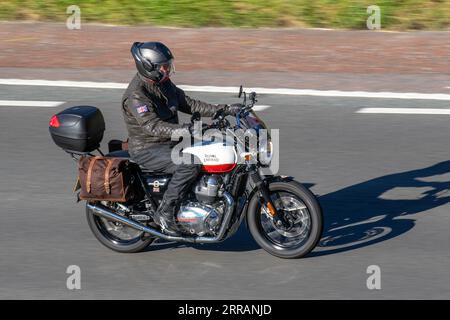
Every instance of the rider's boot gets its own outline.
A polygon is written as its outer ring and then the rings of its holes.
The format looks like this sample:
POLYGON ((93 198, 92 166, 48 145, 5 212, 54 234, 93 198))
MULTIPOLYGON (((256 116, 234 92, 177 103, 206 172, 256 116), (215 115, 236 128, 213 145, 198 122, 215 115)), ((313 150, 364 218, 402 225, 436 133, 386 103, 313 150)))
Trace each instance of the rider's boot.
POLYGON ((176 205, 172 202, 168 202, 164 199, 163 199, 157 210, 154 215, 154 222, 161 227, 162 231, 167 234, 171 236, 179 236, 180 234, 176 230, 178 229, 176 225, 175 218, 175 211, 176 205))

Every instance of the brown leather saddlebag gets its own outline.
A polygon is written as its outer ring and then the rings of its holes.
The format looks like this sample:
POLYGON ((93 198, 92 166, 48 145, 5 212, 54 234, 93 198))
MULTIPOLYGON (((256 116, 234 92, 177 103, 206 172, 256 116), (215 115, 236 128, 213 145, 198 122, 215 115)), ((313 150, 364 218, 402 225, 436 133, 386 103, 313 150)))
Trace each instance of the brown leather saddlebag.
POLYGON ((82 156, 79 161, 79 175, 81 190, 79 197, 82 200, 89 200, 123 202, 130 200, 134 197, 133 190, 133 175, 130 169, 130 164, 128 159, 97 156, 96 157, 88 156, 82 156))

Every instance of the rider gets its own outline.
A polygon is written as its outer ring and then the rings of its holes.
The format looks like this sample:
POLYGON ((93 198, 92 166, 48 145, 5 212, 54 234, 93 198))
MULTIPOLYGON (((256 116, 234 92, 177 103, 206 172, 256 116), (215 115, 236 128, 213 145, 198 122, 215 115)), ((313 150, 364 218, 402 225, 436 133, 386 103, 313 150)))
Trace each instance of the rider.
POLYGON ((137 68, 137 73, 129 85, 122 98, 122 109, 129 136, 129 151, 131 159, 135 162, 152 171, 173 174, 172 178, 160 204, 154 216, 154 220, 167 234, 176 235, 175 208, 191 184, 200 172, 200 164, 174 164, 171 159, 171 151, 176 142, 171 141, 171 134, 189 132, 188 125, 180 125, 178 121, 177 110, 189 114, 199 112, 201 116, 211 116, 217 111, 222 109, 225 115, 234 115, 240 110, 241 104, 225 105, 209 104, 189 97, 171 81, 170 77, 175 70, 172 53, 165 45, 159 42, 135 42, 130 49, 137 68))

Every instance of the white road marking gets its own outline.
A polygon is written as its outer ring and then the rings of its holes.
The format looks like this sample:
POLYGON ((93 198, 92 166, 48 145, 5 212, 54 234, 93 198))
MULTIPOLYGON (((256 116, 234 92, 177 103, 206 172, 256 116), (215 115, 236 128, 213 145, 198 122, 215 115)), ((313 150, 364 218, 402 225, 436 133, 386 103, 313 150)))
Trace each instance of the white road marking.
POLYGON ((108 82, 100 82, 78 81, 52 80, 33 80, 11 79, 0 79, 0 85, 7 85, 30 86, 41 86, 62 87, 85 88, 113 89, 123 89, 127 88, 127 84, 108 82))
POLYGON ((253 108, 254 111, 261 111, 267 109, 272 107, 268 105, 255 105, 253 108))
MULTIPOLYGON (((360 98, 372 98, 395 99, 412 99, 435 100, 446 100, 450 101, 450 94, 439 94, 441 93, 432 94, 408 92, 407 93, 393 92, 378 92, 356 91, 325 90, 305 89, 266 88, 245 88, 247 92, 255 91, 256 93, 263 94, 292 95, 317 96, 324 97, 337 97, 360 98)), ((204 86, 193 86, 185 85, 180 87, 186 91, 211 92, 236 93, 240 89, 237 87, 226 87, 204 86)))
POLYGON ((0 106, 4 106, 13 107, 17 106, 20 107, 57 107, 65 103, 66 102, 52 101, 28 101, 8 100, 0 100, 0 106))
MULTIPOLYGON (((371 98, 394 99, 412 99, 435 100, 445 100, 450 101, 450 94, 436 93, 394 92, 380 92, 358 91, 325 90, 305 89, 269 88, 259 88, 245 88, 247 92, 255 91, 260 94, 295 95, 304 96, 336 97, 357 98, 371 98)), ((83 88, 112 89, 125 89, 128 84, 123 83, 78 81, 33 80, 11 79, 0 79, 0 85, 38 86, 66 87, 83 88)), ((228 93, 238 93, 239 87, 200 86, 184 85, 179 85, 180 88, 186 91, 195 92, 228 93)))
POLYGON ((450 109, 435 109, 415 108, 363 108, 359 110, 355 113, 376 114, 427 114, 446 115, 450 115, 450 109))

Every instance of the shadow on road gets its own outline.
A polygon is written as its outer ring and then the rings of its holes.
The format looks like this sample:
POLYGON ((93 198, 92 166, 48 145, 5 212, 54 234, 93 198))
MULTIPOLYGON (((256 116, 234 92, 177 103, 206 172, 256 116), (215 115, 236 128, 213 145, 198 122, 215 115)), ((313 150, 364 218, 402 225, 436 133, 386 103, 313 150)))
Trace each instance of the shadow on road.
POLYGON ((184 243, 168 242, 164 242, 153 244, 145 250, 150 251, 161 249, 175 248, 188 247, 193 247, 200 250, 215 251, 232 251, 236 252, 241 251, 249 251, 261 249, 253 239, 248 230, 244 222, 243 222, 239 228, 233 236, 223 242, 219 243, 211 244, 196 244, 184 243))
POLYGON ((311 253, 310 257, 339 253, 360 248, 394 238, 410 230, 415 224, 415 219, 411 216, 445 204, 450 201, 450 174, 446 177, 441 175, 450 173, 450 160, 426 168, 388 175, 370 180, 321 196, 319 200, 324 212, 325 223, 323 236, 317 249, 311 253))
MULTIPOLYGON (((383 176, 347 187, 343 189, 321 196, 319 200, 324 212, 324 231, 319 246, 307 257, 315 257, 343 252, 360 248, 391 239, 408 231, 415 226, 415 219, 411 216, 445 204, 450 201, 450 161, 446 161, 426 168, 383 176), (449 174, 446 178, 444 174, 449 174)), ((248 251, 260 249, 243 223, 234 236, 222 243, 201 245, 197 244, 169 243, 161 243, 150 246, 147 250, 151 251, 161 249, 186 247, 193 247, 197 249, 217 251, 248 251)), ((312 187, 311 183, 305 186, 312 187)))

